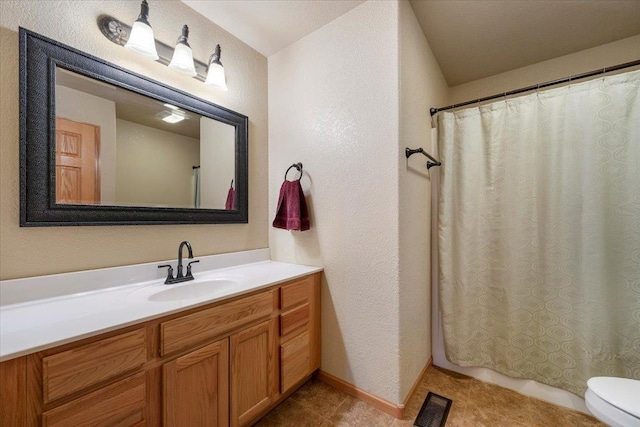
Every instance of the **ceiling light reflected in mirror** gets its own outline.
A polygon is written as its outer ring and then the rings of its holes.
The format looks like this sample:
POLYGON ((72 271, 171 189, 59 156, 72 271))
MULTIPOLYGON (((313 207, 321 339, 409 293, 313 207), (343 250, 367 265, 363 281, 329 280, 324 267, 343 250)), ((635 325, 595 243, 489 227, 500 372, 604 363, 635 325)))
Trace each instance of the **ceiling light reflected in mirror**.
POLYGON ((164 121, 172 124, 180 122, 186 119, 185 118, 185 117, 179 114, 172 112, 171 112, 167 114, 169 115, 163 114, 166 116, 161 119, 164 121))

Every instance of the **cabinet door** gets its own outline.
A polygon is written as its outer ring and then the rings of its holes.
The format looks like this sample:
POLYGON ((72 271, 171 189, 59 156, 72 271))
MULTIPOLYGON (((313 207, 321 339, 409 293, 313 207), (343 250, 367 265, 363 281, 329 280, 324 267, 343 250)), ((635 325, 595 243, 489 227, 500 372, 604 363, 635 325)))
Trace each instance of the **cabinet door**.
POLYGON ((245 425, 264 409, 268 407, 278 393, 277 364, 277 356, 275 344, 275 337, 277 319, 272 319, 242 331, 230 337, 231 377, 231 427, 245 425))
POLYGON ((168 427, 201 426, 228 426, 228 340, 224 339, 196 350, 168 363, 163 366, 164 425, 168 427))

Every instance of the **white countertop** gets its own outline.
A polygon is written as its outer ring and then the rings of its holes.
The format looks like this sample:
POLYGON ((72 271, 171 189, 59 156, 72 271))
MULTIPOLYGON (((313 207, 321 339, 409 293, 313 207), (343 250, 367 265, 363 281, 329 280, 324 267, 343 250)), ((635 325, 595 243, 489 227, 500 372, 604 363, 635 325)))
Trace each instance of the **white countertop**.
MULTIPOLYGON (((195 280, 173 285, 164 285, 164 278, 157 278, 157 268, 162 262, 26 279, 11 280, 0 282, 0 356, 0 361, 6 360, 117 329, 191 308, 222 300, 320 271, 323 268, 276 262, 268 260, 268 249, 205 257, 193 257, 202 261, 194 266, 195 280), (153 273, 154 279, 133 283, 121 283, 128 272, 139 278, 153 273), (181 288, 196 285, 182 295, 172 298, 177 294, 181 294, 181 288), (223 267, 204 270, 197 266, 216 267, 223 267), (99 286, 91 282, 98 277, 100 282, 99 286), (83 280, 88 291, 81 291, 83 280), (26 297, 25 289, 29 290, 30 298, 26 297)), ((165 268, 159 274, 166 274, 165 268)))

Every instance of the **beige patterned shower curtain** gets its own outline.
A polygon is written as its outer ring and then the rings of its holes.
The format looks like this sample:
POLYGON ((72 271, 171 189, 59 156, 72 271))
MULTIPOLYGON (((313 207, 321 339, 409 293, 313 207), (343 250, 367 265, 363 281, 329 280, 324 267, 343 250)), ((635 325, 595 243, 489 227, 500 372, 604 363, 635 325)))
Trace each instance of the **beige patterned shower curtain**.
POLYGON ((487 367, 512 377, 531 379, 583 395, 588 377, 606 375, 640 379, 640 70, 555 89, 438 116, 438 141, 441 160, 438 221, 440 306, 447 359, 457 365, 487 367))

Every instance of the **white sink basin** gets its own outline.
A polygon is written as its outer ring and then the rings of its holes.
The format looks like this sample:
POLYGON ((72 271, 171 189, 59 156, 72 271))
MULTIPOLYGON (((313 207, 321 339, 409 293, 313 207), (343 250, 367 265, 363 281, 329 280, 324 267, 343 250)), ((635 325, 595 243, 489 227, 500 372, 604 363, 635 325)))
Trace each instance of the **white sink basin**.
POLYGON ((170 301, 174 301, 188 299, 200 298, 227 291, 230 288, 239 284, 235 281, 226 279, 215 279, 196 283, 188 283, 177 285, 167 285, 172 287, 153 294, 148 297, 149 301, 163 302, 170 301))

